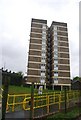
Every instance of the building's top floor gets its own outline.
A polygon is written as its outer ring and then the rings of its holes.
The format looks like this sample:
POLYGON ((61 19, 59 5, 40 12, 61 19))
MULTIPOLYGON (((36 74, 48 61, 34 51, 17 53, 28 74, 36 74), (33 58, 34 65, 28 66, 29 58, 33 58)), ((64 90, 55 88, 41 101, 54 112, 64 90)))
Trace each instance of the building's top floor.
POLYGON ((31 22, 34 22, 47 24, 47 20, 40 19, 36 19, 32 18, 31 22))
MULTIPOLYGON (((52 21, 52 23, 50 27, 53 25, 55 25, 67 27, 67 23, 62 22, 52 21)), ((39 19, 32 18, 31 22, 41 23, 46 24, 47 24, 47 20, 39 19)))
POLYGON ((59 22, 53 21, 51 25, 57 25, 67 27, 67 23, 61 22, 59 22))

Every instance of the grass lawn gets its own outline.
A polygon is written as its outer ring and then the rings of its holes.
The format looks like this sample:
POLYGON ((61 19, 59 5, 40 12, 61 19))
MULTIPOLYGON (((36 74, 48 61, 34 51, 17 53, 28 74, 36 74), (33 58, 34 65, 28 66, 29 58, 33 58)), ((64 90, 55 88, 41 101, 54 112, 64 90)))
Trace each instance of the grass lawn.
POLYGON ((9 94, 20 94, 18 93, 23 94, 27 93, 26 94, 32 93, 31 92, 31 88, 20 86, 11 86, 10 84, 8 91, 9 94))
POLYGON ((63 112, 57 113, 54 115, 48 117, 47 120, 74 120, 74 118, 75 118, 81 114, 81 108, 79 107, 74 107, 74 108, 66 113, 63 112))
MULTIPOLYGON (((30 94, 31 92, 31 87, 27 87, 19 86, 11 86, 10 84, 8 92, 10 94, 20 94, 18 93, 22 94, 27 93, 25 94, 30 94)), ((45 89, 47 90, 43 90, 43 93, 54 92, 53 90, 49 90, 45 89)), ((38 89, 34 89, 34 93, 38 93, 38 89)))

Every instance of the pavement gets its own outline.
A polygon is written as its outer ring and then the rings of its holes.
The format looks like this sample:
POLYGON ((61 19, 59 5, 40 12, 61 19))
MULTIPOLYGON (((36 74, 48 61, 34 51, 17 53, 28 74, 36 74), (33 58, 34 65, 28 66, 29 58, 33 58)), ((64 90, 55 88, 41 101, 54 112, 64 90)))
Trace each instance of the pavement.
MULTIPOLYGON (((19 119, 17 118, 22 119, 20 118, 25 119, 29 120, 30 118, 30 111, 25 111, 24 110, 20 111, 10 112, 6 113, 6 120, 11 119, 9 118, 14 118, 19 119)), ((34 118, 40 117, 46 115, 47 113, 47 107, 42 107, 44 108, 39 108, 34 110, 34 118)), ((50 114, 51 112, 55 112, 58 111, 58 106, 57 105, 53 105, 51 106, 50 106, 49 110, 50 114)))
POLYGON ((23 111, 19 111, 7 113, 6 114, 5 118, 6 116, 6 120, 13 118, 18 119, 22 119, 20 118, 24 119, 23 118, 28 120, 30 117, 30 111, 25 111, 21 110, 23 111))

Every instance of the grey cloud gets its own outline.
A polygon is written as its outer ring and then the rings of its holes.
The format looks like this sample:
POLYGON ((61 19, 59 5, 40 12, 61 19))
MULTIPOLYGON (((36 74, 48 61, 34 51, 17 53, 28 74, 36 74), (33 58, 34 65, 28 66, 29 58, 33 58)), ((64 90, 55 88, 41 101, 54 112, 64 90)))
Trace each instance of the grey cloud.
POLYGON ((59 10, 59 9, 64 7, 64 5, 66 5, 70 2, 67 0, 59 0, 61 1, 57 0, 38 0, 40 1, 36 0, 34 1, 38 2, 39 5, 46 6, 51 7, 49 8, 53 7, 53 10, 55 8, 59 10))
MULTIPOLYGON (((3 68, 5 64, 5 68, 16 72, 19 71, 21 71, 25 73, 26 69, 26 54, 22 55, 21 53, 21 57, 15 56, 17 58, 15 59, 12 58, 12 59, 8 57, 4 56, 2 63, 3 68)), ((24 52, 23 51, 23 53, 24 53, 24 52)))
POLYGON ((2 42, 2 64, 0 64, 0 68, 1 67, 3 66, 3 68, 5 63, 5 67, 10 70, 16 71, 20 71, 20 70, 24 72, 24 74, 26 70, 27 58, 26 60, 27 56, 27 46, 26 41, 22 40, 24 39, 19 39, 17 35, 16 37, 14 34, 14 38, 12 33, 12 35, 7 32, 5 34, 4 32, 2 36, 1 37, 2 41, 0 41, 1 44, 2 42), (21 41, 25 42, 24 43, 23 45, 21 41))
POLYGON ((16 59, 18 56, 19 58, 22 53, 22 49, 20 48, 14 47, 14 45, 7 45, 3 47, 2 50, 2 55, 6 57, 8 57, 12 59, 16 59))
POLYGON ((9 43, 5 45, 4 46, 2 50, 2 65, 3 67, 5 62, 6 65, 4 66, 8 69, 15 71, 20 71, 20 70, 24 72, 27 70, 25 70, 26 66, 26 63, 27 61, 26 62, 27 58, 26 60, 27 56, 26 48, 27 50, 26 46, 19 46, 17 43, 16 45, 17 40, 15 43, 15 44, 9 44, 9 43))
MULTIPOLYGON (((30 0, 33 5, 34 6, 38 8, 38 12, 40 8, 41 11, 43 11, 43 13, 40 12, 40 13, 42 17, 45 11, 47 12, 45 15, 47 14, 48 16, 53 17, 55 15, 56 17, 55 12, 59 13, 57 12, 61 11, 60 12, 65 8, 66 10, 66 6, 69 4, 69 0, 33 0, 35 1, 31 0, 30 0), (52 16, 49 14, 50 12, 51 9, 52 16), (54 15, 53 16, 53 14, 54 14, 54 15)), ((33 8, 32 7, 32 9, 33 9, 33 8)), ((37 11, 36 12, 37 14, 37 11)))

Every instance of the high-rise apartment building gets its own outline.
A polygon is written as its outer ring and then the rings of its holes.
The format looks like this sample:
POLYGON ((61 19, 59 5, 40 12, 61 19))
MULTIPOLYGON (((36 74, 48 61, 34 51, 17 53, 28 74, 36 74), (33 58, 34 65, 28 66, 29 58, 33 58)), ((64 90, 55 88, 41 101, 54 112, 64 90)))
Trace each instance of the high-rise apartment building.
POLYGON ((45 85, 49 87, 49 86, 53 88, 54 89, 63 89, 63 87, 67 86, 69 88, 71 86, 70 77, 70 70, 69 49, 68 36, 67 23, 57 22, 53 21, 50 27, 47 26, 47 20, 36 19, 32 19, 31 24, 30 42, 29 47, 28 63, 27 76, 27 84, 32 84, 30 83, 34 82, 34 84, 45 85))

